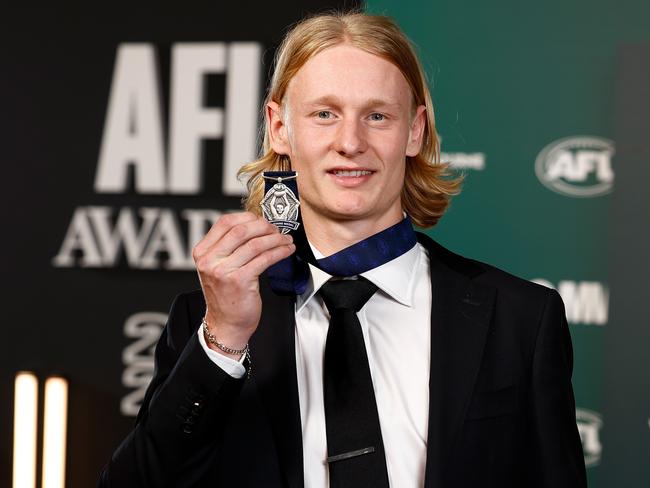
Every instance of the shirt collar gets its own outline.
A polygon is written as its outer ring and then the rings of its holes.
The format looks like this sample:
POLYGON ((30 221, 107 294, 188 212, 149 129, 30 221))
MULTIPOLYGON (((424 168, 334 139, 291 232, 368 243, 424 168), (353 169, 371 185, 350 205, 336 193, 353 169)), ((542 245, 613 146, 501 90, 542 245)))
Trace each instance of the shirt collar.
MULTIPOLYGON (((413 248, 394 259, 368 271, 360 274, 373 283, 391 298, 406 306, 411 307, 413 303, 414 288, 416 280, 416 271, 419 267, 422 251, 418 243, 413 248)), ((296 303, 297 314, 332 276, 326 272, 309 263, 310 278, 305 291, 302 295, 297 296, 296 303)), ((310 243, 315 258, 320 259, 324 256, 310 243)))

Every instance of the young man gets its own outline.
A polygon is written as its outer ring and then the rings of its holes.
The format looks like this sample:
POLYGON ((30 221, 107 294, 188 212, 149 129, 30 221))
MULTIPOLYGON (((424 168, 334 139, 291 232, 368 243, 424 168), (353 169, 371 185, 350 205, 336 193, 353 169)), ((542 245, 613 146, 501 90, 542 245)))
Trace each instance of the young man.
POLYGON ((132 433, 118 449, 102 475, 100 486, 313 487, 586 487, 571 384, 572 349, 560 295, 485 265, 453 254, 424 235, 413 233, 410 221, 426 228, 436 224, 459 185, 440 162, 431 101, 422 69, 407 39, 390 19, 359 14, 314 16, 295 27, 280 48, 266 104, 266 127, 263 158, 241 169, 249 178, 248 212, 223 216, 193 250, 202 291, 178 296, 156 351, 156 372, 132 433), (303 227, 286 236, 259 216, 266 171, 296 171, 303 227), (306 280, 289 281, 290 295, 272 292, 266 270, 280 262, 304 270, 306 280))

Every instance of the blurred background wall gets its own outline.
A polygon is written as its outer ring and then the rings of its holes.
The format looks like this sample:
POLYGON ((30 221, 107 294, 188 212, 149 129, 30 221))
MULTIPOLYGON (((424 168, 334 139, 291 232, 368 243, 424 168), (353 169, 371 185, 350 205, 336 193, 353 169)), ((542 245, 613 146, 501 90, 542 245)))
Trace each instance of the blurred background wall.
MULTIPOLYGON (((243 188, 234 177, 238 166, 256 157, 262 100, 274 52, 289 24, 322 9, 360 6, 352 1, 308 1, 290 3, 185 2, 174 5, 117 4, 5 8, 0 21, 0 114, 2 250, 2 340, 0 344, 0 486, 12 486, 15 379, 20 370, 35 373, 38 398, 36 465, 46 464, 42 454, 46 378, 60 376, 68 379, 66 487, 93 487, 100 468, 131 427, 153 369, 152 352, 174 295, 198 287, 189 252, 219 214, 238 209, 243 188)), ((650 330, 647 317, 650 233, 648 114, 650 110, 650 4, 625 0, 553 0, 532 4, 510 0, 495 2, 370 0, 363 9, 393 16, 416 44, 428 75, 442 141, 443 158, 468 175, 464 189, 432 236, 455 251, 557 289, 564 299, 574 344, 574 384, 579 428, 591 487, 646 486, 650 478, 650 330)))

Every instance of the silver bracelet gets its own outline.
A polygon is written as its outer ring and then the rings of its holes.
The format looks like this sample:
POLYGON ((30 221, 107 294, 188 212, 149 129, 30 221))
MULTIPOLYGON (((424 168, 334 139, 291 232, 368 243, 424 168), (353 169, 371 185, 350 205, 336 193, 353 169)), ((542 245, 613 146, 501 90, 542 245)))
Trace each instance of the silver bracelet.
POLYGON ((213 334, 209 330, 207 322, 205 318, 203 318, 202 323, 204 333, 208 341, 222 351, 230 354, 237 355, 241 355, 245 354, 249 357, 249 348, 248 344, 241 350, 230 348, 219 342, 213 334))

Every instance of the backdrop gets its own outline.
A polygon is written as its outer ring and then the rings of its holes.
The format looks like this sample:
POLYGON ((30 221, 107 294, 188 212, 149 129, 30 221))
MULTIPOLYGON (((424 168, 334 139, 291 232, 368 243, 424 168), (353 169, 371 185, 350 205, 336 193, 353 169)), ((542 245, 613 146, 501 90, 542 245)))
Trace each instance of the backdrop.
MULTIPOLYGON (((70 380, 67 487, 92 487, 102 464, 130 429, 153 369, 152 352, 174 295, 198 287, 190 249, 221 213, 239 208, 242 189, 234 177, 237 167, 256 156, 261 103, 274 51, 288 26, 308 13, 355 3, 312 0, 271 6, 187 2, 180 6, 117 5, 6 9, 0 21, 0 126, 2 218, 3 336, 0 353, 0 486, 11 486, 14 373, 30 369, 41 377, 60 373, 70 380)), ((512 0, 492 2, 370 0, 364 9, 393 16, 416 44, 429 76, 445 159, 467 174, 465 188, 431 236, 454 250, 557 289, 565 301, 575 352, 574 382, 578 421, 591 486, 645 486, 650 478, 650 362, 646 353, 650 338, 647 321, 650 196, 641 185, 650 178, 647 135, 650 92, 650 6, 625 0, 551 0, 534 6, 512 0)))

